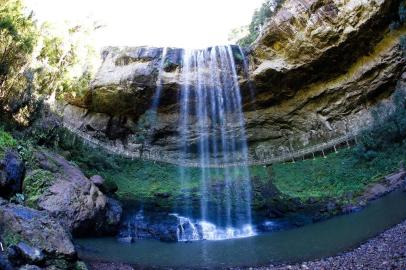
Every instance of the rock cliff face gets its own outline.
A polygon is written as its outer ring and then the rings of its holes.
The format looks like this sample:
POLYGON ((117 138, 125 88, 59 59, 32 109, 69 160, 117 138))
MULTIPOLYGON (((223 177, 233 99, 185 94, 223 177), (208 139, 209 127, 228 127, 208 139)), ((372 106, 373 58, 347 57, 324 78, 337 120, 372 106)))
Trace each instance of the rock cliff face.
MULTIPOLYGON (((320 142, 351 130, 359 130, 360 124, 371 121, 370 110, 378 103, 391 95, 405 70, 404 48, 401 41, 406 32, 399 11, 399 5, 405 5, 404 1, 394 0, 287 0, 267 24, 262 34, 251 48, 245 51, 249 65, 249 76, 245 76, 243 56, 238 47, 232 47, 240 80, 250 153, 259 157, 272 155, 320 142), (252 99, 251 91, 255 93, 252 99)), ((137 134, 148 128, 153 128, 151 146, 176 155, 178 148, 179 89, 184 83, 180 75, 183 49, 169 48, 162 62, 163 48, 135 48, 107 48, 103 53, 103 63, 88 94, 81 100, 72 100, 64 109, 65 120, 95 137, 129 149, 137 147, 137 134), (159 80, 162 86, 162 96, 157 120, 147 124, 148 112, 157 85, 160 62, 164 64, 159 80)), ((191 138, 199 136, 191 118, 191 138)))

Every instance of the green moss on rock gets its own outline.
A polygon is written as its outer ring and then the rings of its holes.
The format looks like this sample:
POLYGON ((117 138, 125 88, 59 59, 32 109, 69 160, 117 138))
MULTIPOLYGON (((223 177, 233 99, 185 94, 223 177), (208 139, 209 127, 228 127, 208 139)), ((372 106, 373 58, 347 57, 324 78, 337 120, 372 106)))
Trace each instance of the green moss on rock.
POLYGON ((53 184, 54 176, 51 172, 40 169, 37 169, 33 171, 24 179, 23 190, 26 201, 26 205, 33 208, 37 208, 37 204, 38 200, 47 189, 49 187, 53 184))
POLYGON ((6 230, 1 234, 1 238, 4 243, 6 247, 8 247, 12 245, 16 245, 23 240, 21 236, 19 234, 15 233, 11 232, 13 231, 6 230))

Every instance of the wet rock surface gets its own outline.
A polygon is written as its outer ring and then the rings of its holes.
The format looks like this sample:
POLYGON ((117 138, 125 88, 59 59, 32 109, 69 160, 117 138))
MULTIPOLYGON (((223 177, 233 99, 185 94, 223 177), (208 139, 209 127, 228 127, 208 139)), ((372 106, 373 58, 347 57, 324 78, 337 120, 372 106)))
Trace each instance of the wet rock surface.
POLYGON ((119 235, 119 239, 126 240, 131 239, 154 239, 166 242, 177 242, 177 237, 178 219, 176 216, 170 215, 167 213, 151 213, 145 214, 141 212, 136 213, 127 213, 123 220, 119 235))

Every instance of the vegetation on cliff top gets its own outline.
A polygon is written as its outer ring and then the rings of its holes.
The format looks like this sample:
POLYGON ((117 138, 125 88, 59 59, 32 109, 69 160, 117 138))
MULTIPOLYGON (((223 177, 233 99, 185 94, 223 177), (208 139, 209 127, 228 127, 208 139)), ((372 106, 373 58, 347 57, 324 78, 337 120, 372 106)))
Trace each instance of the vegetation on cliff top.
POLYGON ((41 110, 42 101, 54 92, 58 96, 68 94, 75 97, 75 93, 80 93, 89 86, 91 65, 86 57, 79 59, 78 53, 84 45, 87 50, 88 55, 93 52, 89 46, 80 43, 80 38, 86 30, 80 25, 66 26, 62 34, 57 33, 49 24, 38 25, 33 15, 26 12, 21 0, 0 0, 0 116, 14 120, 21 125, 29 125, 41 110), (80 66, 84 67, 81 72, 74 72, 80 66))
POLYGON ((235 42, 239 45, 243 47, 247 47, 251 45, 257 38, 262 30, 266 22, 277 10, 280 7, 283 0, 266 0, 262 3, 261 7, 255 10, 250 24, 248 25, 235 28, 230 32, 229 37, 229 41, 235 42))

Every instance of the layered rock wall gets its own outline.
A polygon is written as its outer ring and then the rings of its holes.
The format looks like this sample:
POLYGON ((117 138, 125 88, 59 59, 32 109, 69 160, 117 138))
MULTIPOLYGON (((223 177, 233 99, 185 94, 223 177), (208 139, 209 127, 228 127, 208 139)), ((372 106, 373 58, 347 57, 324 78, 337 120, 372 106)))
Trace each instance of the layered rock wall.
MULTIPOLYGON (((346 132, 358 130, 371 119, 370 112, 376 104, 386 99, 391 95, 405 70, 404 49, 400 42, 406 31, 399 15, 399 5, 405 5, 404 1, 394 0, 286 0, 280 9, 269 21, 260 37, 246 53, 249 64, 249 77, 244 74, 244 59, 238 47, 232 47, 240 80, 249 146, 251 155, 259 157, 276 155, 302 147, 322 142, 346 132)), ((104 61, 86 98, 72 101, 64 109, 65 120, 93 136, 118 146, 130 149, 140 147, 136 135, 149 129, 149 148, 159 149, 173 156, 177 155, 179 148, 179 90, 185 83, 181 76, 183 49, 168 48, 160 78, 162 85, 162 95, 157 119, 148 124, 148 110, 157 85, 159 66, 162 62, 163 48, 135 48, 107 48, 103 54, 104 61)), ((190 118, 190 146, 200 137, 193 114, 190 118)), ((230 124, 230 129, 238 128, 230 124)))

